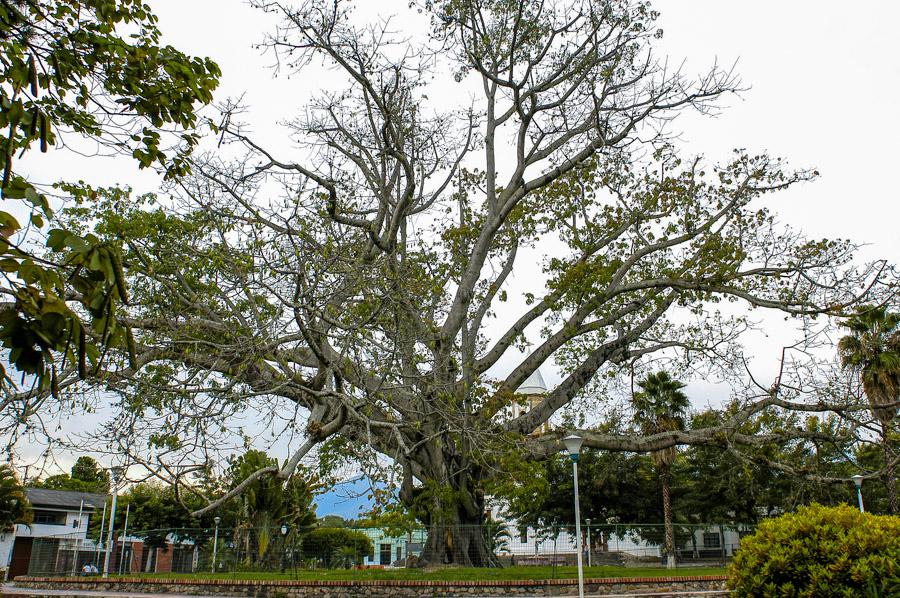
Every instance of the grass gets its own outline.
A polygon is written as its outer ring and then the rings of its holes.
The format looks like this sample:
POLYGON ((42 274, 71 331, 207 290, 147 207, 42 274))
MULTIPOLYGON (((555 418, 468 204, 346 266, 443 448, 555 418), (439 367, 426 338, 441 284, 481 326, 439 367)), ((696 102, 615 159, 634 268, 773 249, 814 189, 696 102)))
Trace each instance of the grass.
MULTIPOLYGON (((242 572, 183 574, 165 573, 128 575, 123 577, 138 577, 171 579, 274 580, 427 580, 454 581, 517 580, 572 579, 577 578, 577 568, 573 566, 512 566, 501 568, 445 568, 430 570, 406 569, 382 570, 378 569, 358 570, 330 569, 289 571, 285 573, 259 572, 242 572)), ((623 567, 604 566, 585 568, 585 578, 621 577, 649 577, 691 575, 725 575, 725 568, 708 567, 686 568, 672 570, 656 567, 623 567)))

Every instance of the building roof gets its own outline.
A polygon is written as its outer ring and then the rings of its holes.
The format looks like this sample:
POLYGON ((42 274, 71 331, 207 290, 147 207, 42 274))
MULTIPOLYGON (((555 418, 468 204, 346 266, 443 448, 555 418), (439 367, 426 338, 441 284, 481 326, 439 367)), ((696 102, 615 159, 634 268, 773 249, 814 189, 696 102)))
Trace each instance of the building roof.
POLYGON ((25 488, 26 496, 33 506, 79 509, 82 505, 82 499, 85 510, 90 510, 95 508, 99 508, 105 503, 107 496, 103 494, 90 493, 73 491, 57 490, 38 488, 25 488))
POLYGON ((529 376, 516 391, 516 394, 529 395, 539 395, 546 394, 548 389, 539 369, 538 369, 533 372, 529 376))

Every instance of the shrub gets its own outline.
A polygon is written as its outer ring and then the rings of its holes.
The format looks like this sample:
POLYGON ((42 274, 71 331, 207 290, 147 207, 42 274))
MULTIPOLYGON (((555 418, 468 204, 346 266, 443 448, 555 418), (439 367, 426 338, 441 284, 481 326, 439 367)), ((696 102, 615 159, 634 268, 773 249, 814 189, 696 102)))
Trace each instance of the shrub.
POLYGON ((849 506, 829 507, 813 504, 788 514, 762 522, 754 535, 744 538, 729 570, 728 586, 735 596, 816 598, 869 596, 876 597, 900 595, 900 517, 864 514, 849 506))
POLYGON ((345 566, 354 556, 357 563, 361 562, 364 556, 373 553, 373 541, 365 534, 361 532, 343 528, 319 528, 309 532, 303 537, 302 552, 304 558, 322 559, 326 567, 337 566, 345 566))

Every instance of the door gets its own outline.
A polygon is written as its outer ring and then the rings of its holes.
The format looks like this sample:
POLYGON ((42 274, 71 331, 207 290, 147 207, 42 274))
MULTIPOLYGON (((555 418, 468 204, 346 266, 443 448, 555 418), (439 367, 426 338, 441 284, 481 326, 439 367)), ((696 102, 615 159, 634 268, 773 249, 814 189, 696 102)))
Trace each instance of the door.
POLYGON ((32 550, 33 538, 27 537, 19 537, 15 538, 8 575, 8 579, 12 580, 17 576, 27 575, 29 567, 32 550))
POLYGON ((390 544, 380 544, 379 557, 379 563, 383 565, 391 565, 392 545, 390 544))

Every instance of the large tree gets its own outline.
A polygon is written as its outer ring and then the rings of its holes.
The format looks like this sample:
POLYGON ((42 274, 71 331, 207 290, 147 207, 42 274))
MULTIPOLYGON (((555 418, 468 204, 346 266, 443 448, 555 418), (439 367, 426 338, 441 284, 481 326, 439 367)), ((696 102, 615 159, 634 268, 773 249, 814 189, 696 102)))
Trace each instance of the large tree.
MULTIPOLYGON (((684 110, 709 110, 718 97, 739 87, 732 74, 715 69, 694 79, 654 56, 655 13, 643 2, 465 0, 416 2, 409 19, 431 19, 427 33, 407 39, 394 35, 391 23, 359 24, 345 2, 311 0, 295 5, 257 1, 284 21, 266 43, 293 73, 322 58, 347 84, 320 92, 289 130, 298 147, 292 156, 268 149, 242 126, 238 107, 226 111, 219 151, 198 161, 172 197, 139 207, 116 191, 95 190, 100 215, 94 234, 123 251, 133 295, 127 324, 136 331, 131 364, 118 352, 97 375, 104 387, 122 397, 106 440, 134 463, 179 483, 217 457, 214 448, 253 442, 249 431, 233 427, 253 413, 285 438, 302 431, 305 437, 284 465, 263 465, 246 480, 268 475, 287 479, 310 449, 328 438, 328 453, 390 458, 402 480, 400 496, 430 529, 422 562, 489 565, 494 559, 475 525, 484 521, 484 484, 510 459, 541 459, 560 450, 562 430, 532 435, 561 408, 590 408, 590 385, 659 352, 687 350, 695 363, 735 341, 748 323, 712 309, 721 300, 802 318, 840 311, 877 287, 883 264, 856 269, 850 242, 812 241, 776 222, 759 198, 815 176, 787 170, 778 159, 738 152, 724 164, 679 159, 664 143, 670 121, 684 110), (512 418, 516 389, 548 359, 563 365, 563 380, 529 410, 512 418), (531 351, 501 375, 495 367, 531 340, 531 351), (447 88, 472 102, 446 109, 447 88), (525 291, 513 286, 514 272, 532 281, 525 291)), ((738 432, 740 423, 782 400, 776 392, 744 406, 715 427, 647 435, 581 430, 587 447, 642 452, 726 439, 735 446, 767 440, 738 432)))
MULTIPOLYGON (((638 383, 642 391, 633 394, 634 421, 645 435, 650 436, 661 433, 684 430, 685 418, 691 402, 682 390, 687 385, 674 379, 664 370, 649 375, 638 383)), ((665 528, 665 548, 668 568, 675 568, 675 553, 674 532, 670 488, 671 474, 670 470, 678 452, 674 445, 651 452, 651 457, 661 480, 662 490, 663 515, 665 528)))
POLYGON ((892 514, 900 514, 900 500, 896 490, 895 467, 896 457, 891 447, 892 423, 900 406, 900 314, 891 312, 884 306, 861 306, 854 315, 842 323, 851 333, 841 338, 838 344, 838 350, 843 366, 858 373, 871 408, 880 425, 880 431, 885 460, 884 478, 892 514))

